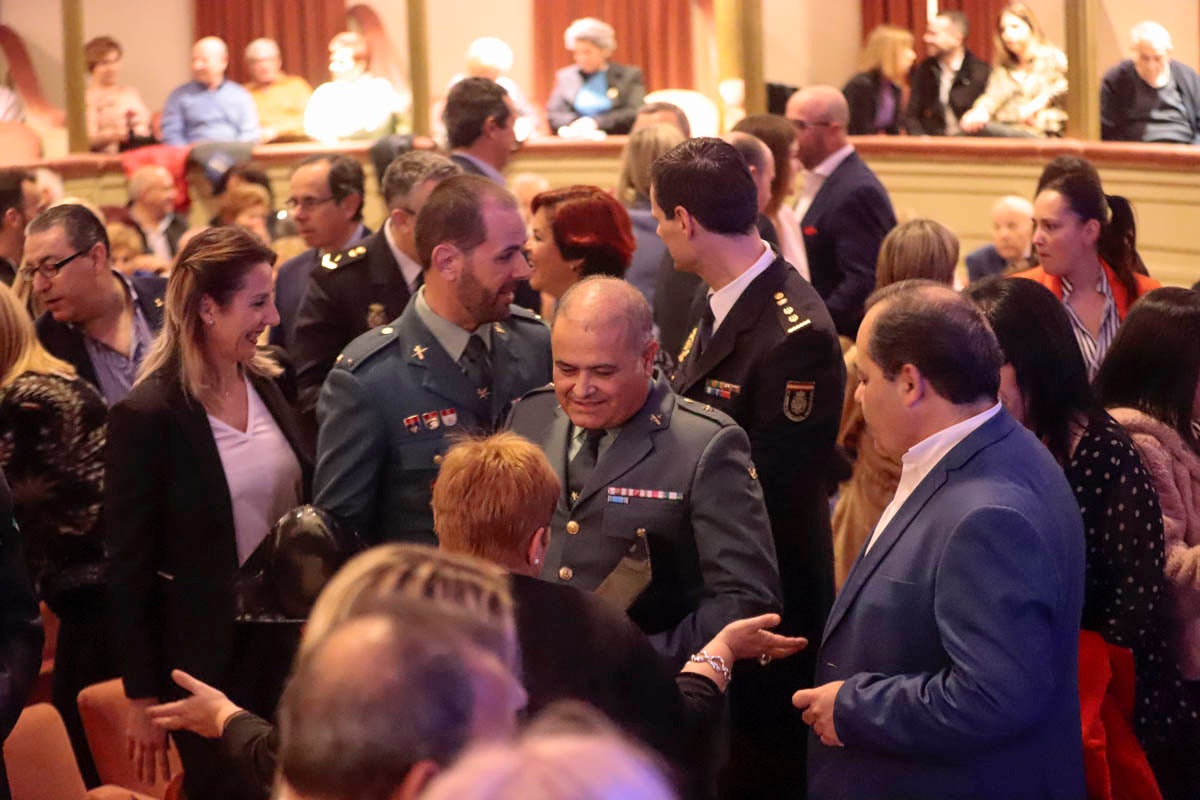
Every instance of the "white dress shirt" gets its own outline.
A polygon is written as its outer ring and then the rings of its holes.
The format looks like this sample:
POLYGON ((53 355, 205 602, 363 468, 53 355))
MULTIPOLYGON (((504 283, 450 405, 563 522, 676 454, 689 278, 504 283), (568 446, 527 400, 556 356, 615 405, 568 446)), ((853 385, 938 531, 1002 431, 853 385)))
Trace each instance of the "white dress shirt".
POLYGON ((924 479, 949 452, 973 432, 1000 412, 1001 405, 998 401, 994 406, 980 413, 933 434, 910 448, 902 457, 902 473, 893 499, 885 509, 868 542, 864 552, 868 552, 887 525, 924 479))
POLYGON ((708 300, 714 319, 712 331, 714 335, 721 324, 746 288, 768 267, 774 262, 776 256, 773 250, 766 242, 761 241, 764 251, 757 260, 738 277, 718 291, 709 293, 708 300))
POLYGON ((411 296, 417 290, 417 283, 422 271, 421 265, 412 259, 397 246, 393 234, 390 221, 385 221, 383 226, 385 238, 391 252, 399 267, 411 296))

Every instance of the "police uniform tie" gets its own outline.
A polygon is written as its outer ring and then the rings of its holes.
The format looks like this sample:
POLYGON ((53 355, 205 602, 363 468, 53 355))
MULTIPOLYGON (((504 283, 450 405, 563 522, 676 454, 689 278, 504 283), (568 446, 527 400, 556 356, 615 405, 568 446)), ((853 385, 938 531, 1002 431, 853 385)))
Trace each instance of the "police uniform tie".
POLYGON ((489 355, 481 337, 472 333, 460 359, 459 363, 467 377, 475 387, 480 399, 486 399, 491 390, 493 380, 492 369, 489 355))
POLYGON ((599 445, 606 432, 605 429, 586 429, 583 443, 579 450, 568 464, 567 477, 569 496, 572 504, 577 500, 596 465, 598 455, 599 445))

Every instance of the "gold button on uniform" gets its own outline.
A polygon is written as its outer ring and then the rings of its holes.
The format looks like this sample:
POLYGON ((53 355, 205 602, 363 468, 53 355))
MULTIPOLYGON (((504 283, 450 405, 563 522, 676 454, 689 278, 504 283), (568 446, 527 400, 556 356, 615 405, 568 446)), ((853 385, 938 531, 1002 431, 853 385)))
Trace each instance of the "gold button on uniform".
POLYGON ((441 465, 445 457, 441 454, 437 454, 433 456, 433 463, 436 465, 441 465))
POLYGON ((564 566, 560 568, 558 574, 560 579, 564 581, 568 581, 572 579, 574 574, 572 568, 564 566))
POLYGON ((639 537, 645 537, 647 532, 645 528, 637 528, 635 534, 639 537))
POLYGON ((568 534, 576 534, 580 531, 580 526, 578 522, 573 519, 566 524, 565 529, 568 534))

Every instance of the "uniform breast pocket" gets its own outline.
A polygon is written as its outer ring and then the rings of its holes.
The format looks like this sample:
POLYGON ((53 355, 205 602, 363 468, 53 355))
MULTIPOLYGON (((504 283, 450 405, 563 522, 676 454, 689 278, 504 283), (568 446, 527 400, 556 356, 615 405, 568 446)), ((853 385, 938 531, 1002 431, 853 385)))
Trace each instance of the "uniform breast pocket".
POLYGON ((603 533, 616 549, 623 545, 627 548, 639 539, 644 540, 650 556, 655 563, 678 562, 681 549, 694 551, 692 536, 685 537, 687 542, 680 542, 681 534, 688 526, 683 499, 657 499, 651 498, 610 496, 605 511, 603 521, 603 533))
POLYGON ((389 491, 396 492, 401 508, 416 513, 428 513, 432 485, 448 445, 444 436, 415 438, 408 442, 404 442, 397 448, 398 456, 389 467, 389 491))

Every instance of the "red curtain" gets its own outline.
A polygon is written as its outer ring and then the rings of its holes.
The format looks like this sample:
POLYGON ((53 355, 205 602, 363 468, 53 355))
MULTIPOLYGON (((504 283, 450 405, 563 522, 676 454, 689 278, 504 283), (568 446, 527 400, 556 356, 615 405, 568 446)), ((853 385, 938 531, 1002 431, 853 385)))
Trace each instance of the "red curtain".
MULTIPOLYGON (((994 37, 997 21, 1003 8, 1008 4, 1008 0, 940 0, 938 6, 940 11, 961 11, 968 17, 969 31, 965 45, 980 59, 990 63, 994 50, 994 37)), ((908 29, 913 32, 919 43, 927 21, 925 0, 863 0, 862 11, 863 41, 874 27, 881 24, 889 24, 908 29)), ((917 46, 918 57, 923 57, 923 47, 917 46)))
MULTIPOLYGON (((925 0, 862 0, 862 35, 864 43, 872 29, 881 24, 887 24, 910 30, 918 40, 923 35, 927 19, 925 0)), ((915 48, 921 56, 923 48, 915 48)))
POLYGON ((603 20, 614 27, 618 46, 612 58, 617 62, 639 67, 643 70, 648 91, 670 88, 693 88, 691 8, 688 0, 533 0, 533 100, 544 105, 553 87, 555 70, 571 64, 571 57, 564 47, 563 34, 570 23, 579 17, 592 16, 603 20))
POLYGON ((337 33, 346 29, 346 0, 194 0, 196 37, 218 36, 226 42, 230 50, 229 78, 239 82, 245 82, 243 51, 248 42, 260 37, 275 39, 280 48, 285 72, 302 76, 315 86, 328 80, 328 42, 337 33))

